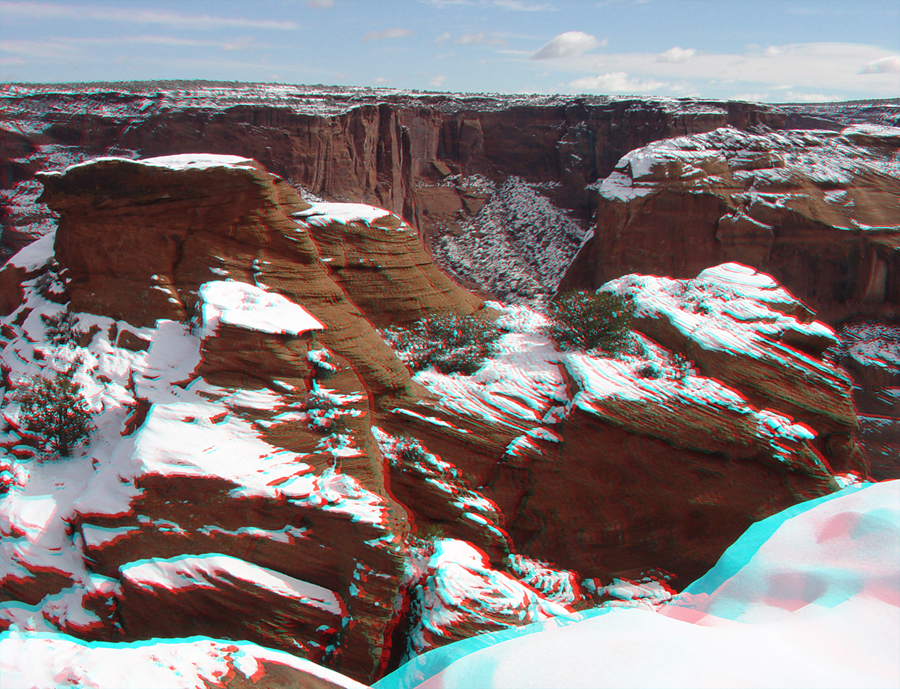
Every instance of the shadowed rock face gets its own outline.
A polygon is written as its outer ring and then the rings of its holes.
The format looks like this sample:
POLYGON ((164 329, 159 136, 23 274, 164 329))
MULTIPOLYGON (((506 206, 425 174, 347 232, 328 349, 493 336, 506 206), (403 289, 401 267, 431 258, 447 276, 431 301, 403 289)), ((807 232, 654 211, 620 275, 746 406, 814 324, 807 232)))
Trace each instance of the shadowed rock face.
POLYGON ((896 161, 900 140, 899 128, 859 125, 838 132, 798 131, 751 134, 731 128, 658 142, 632 152, 622 158, 610 176, 598 184, 600 200, 594 223, 594 237, 586 242, 560 284, 560 290, 595 287, 628 271, 689 278, 707 267, 727 261, 737 261, 769 273, 831 323, 862 314, 887 320, 900 318, 900 176, 896 161))
MULTIPOLYGON (((369 682, 405 653, 484 631, 558 614, 590 596, 579 590, 579 577, 609 578, 661 567, 679 576, 679 585, 708 568, 750 523, 796 502, 836 490, 835 473, 867 473, 858 455, 849 381, 821 356, 835 336, 772 279, 744 266, 723 266, 687 282, 631 275, 606 287, 630 295, 640 304, 634 350, 617 358, 557 351, 540 331, 540 314, 502 307, 493 312, 438 271, 420 248, 416 230, 388 211, 362 205, 307 203, 252 159, 198 155, 141 161, 103 160, 43 176, 46 204, 61 216, 53 252, 46 239, 0 270, 0 285, 13 285, 3 296, 3 361, 12 380, 73 365, 97 412, 98 439, 63 468, 78 487, 63 508, 34 516, 12 492, 0 547, 3 596, 31 607, 0 607, 5 623, 29 612, 85 637, 123 640, 196 633, 195 619, 212 614, 211 633, 280 647, 369 682), (506 330, 497 355, 473 376, 424 371, 413 377, 373 326, 406 323, 442 311, 493 319, 506 330), (65 346, 50 345, 41 315, 60 313, 64 301, 86 330, 65 346), (460 595, 453 574, 463 574, 485 593, 484 600, 460 595), (68 590, 69 617, 40 612, 68 590), (693 361, 692 370, 677 373, 675 351, 693 361), (97 612, 87 624, 74 614, 89 606, 97 612), (416 540, 412 527, 446 537, 416 540), (713 337, 721 330, 735 336, 723 344, 713 337)), ((27 457, 30 450, 17 413, 4 406, 3 447, 27 457)))

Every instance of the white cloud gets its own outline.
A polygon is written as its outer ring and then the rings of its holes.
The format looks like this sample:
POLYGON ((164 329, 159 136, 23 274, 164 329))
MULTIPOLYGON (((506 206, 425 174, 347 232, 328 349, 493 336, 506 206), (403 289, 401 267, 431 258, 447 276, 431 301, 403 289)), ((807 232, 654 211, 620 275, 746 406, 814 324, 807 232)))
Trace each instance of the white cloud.
POLYGON ((636 94, 649 93, 667 85, 662 81, 629 79, 626 72, 616 72, 578 79, 568 84, 574 88, 587 91, 595 91, 605 93, 617 93, 636 94))
POLYGON ((441 87, 443 83, 447 78, 445 75, 438 75, 434 77, 429 81, 431 86, 436 87, 441 87))
POLYGON ((389 83, 388 79, 384 77, 377 77, 373 79, 373 83, 376 84, 384 84, 389 83))
POLYGON ((387 29, 369 32, 363 35, 361 39, 362 42, 369 42, 379 40, 393 39, 411 36, 413 32, 411 29, 395 27, 387 29))
POLYGON ((568 57, 576 57, 596 48, 606 45, 607 41, 600 41, 592 35, 579 31, 570 31, 558 35, 553 38, 532 55, 531 59, 539 60, 544 59, 552 59, 568 57))
POLYGON ((68 42, 19 40, 5 41, 0 48, 4 52, 34 58, 69 60, 84 56, 84 51, 81 46, 68 42))
POLYGON ((297 29, 297 24, 290 21, 270 21, 206 15, 190 15, 173 12, 164 12, 133 7, 95 7, 87 5, 72 5, 6 0, 0 3, 0 9, 5 19, 14 18, 43 20, 92 21, 100 21, 139 24, 157 24, 179 29, 202 30, 226 27, 235 28, 280 29, 297 29))
MULTIPOLYGON (((849 43, 823 42, 773 46, 768 58, 761 49, 741 54, 697 52, 683 63, 659 61, 660 53, 591 53, 540 62, 543 70, 566 73, 565 82, 576 88, 592 88, 599 75, 626 73, 633 86, 645 86, 644 82, 657 82, 670 85, 681 84, 690 92, 700 91, 708 97, 726 98, 736 94, 755 94, 768 93, 772 98, 784 99, 784 92, 789 90, 797 94, 825 95, 838 94, 843 98, 897 98, 900 94, 897 73, 889 71, 896 55, 875 46, 849 43), (860 74, 862 65, 872 65, 864 74, 860 74)), ((644 89, 628 88, 634 93, 644 89)), ((670 87, 664 93, 674 93, 670 87)), ((610 78, 613 87, 618 85, 610 78)))
POLYGON ((222 50, 228 52, 226 51, 247 50, 259 48, 252 37, 243 37, 226 43, 222 45, 222 50))
POLYGON ((556 9, 553 5, 545 3, 534 3, 521 0, 494 0, 493 4, 498 7, 509 10, 530 12, 539 11, 551 11, 556 9))
POLYGON ((860 72, 864 74, 895 73, 900 72, 900 55, 896 55, 878 59, 867 63, 860 72))
POLYGON ((326 9, 332 7, 334 4, 335 0, 306 0, 306 6, 316 9, 326 9))
POLYGON ((674 47, 659 55, 657 59, 658 62, 677 63, 683 63, 688 59, 695 55, 697 51, 694 49, 683 49, 677 46, 674 47))
POLYGON ((836 101, 842 99, 837 95, 828 95, 817 93, 799 93, 788 91, 784 95, 783 101, 790 102, 806 102, 815 103, 836 101))
POLYGON ((50 38, 38 41, 23 40, 19 41, 4 41, 0 47, 3 52, 39 58, 62 59, 72 60, 81 57, 87 57, 96 46, 139 46, 156 45, 165 46, 218 48, 224 52, 255 49, 260 48, 252 38, 244 37, 228 42, 180 38, 172 36, 156 36, 152 35, 134 36, 119 36, 112 35, 100 37, 70 38, 50 38))
POLYGON ((764 50, 763 55, 770 58, 775 57, 782 54, 784 50, 778 47, 773 46, 769 46, 764 50))
POLYGON ((534 12, 539 11, 552 11, 558 9, 550 3, 537 3, 526 0, 419 0, 419 2, 441 8, 456 6, 466 6, 486 8, 492 6, 507 10, 514 11, 534 12))
POLYGON ((435 39, 435 45, 441 46, 445 42, 451 38, 451 34, 448 32, 444 32, 435 39))
POLYGON ((453 41, 455 45, 507 45, 506 41, 498 37, 489 35, 484 32, 464 34, 453 41))

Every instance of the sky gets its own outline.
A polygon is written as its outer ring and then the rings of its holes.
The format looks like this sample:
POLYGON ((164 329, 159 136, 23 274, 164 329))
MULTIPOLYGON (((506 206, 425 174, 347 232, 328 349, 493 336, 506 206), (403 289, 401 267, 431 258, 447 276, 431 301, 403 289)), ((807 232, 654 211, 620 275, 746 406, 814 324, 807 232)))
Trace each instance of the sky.
POLYGON ((642 95, 784 102, 800 102, 900 97, 900 2, 896 0, 126 0, 0 0, 0 81, 38 83, 186 79, 338 85, 478 93, 512 93, 642 95))

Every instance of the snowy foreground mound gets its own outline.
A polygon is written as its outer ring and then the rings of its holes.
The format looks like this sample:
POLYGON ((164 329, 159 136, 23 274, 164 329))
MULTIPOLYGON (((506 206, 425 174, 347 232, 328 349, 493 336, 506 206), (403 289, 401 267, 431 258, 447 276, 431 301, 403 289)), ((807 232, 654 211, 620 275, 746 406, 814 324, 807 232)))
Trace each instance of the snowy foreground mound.
MULTIPOLYGON (((470 639, 426 653, 373 685, 378 689, 490 687, 895 687, 900 680, 900 481, 849 487, 833 495, 801 504, 753 525, 723 556, 716 567, 656 613, 637 600, 573 616, 470 639)), ((166 688, 240 686, 277 666, 302 676, 311 686, 360 688, 361 684, 287 654, 244 642, 228 642, 199 637, 120 644, 80 641, 62 634, 8 631, 0 635, 3 687, 54 687, 69 686, 166 688)))
POLYGON ((320 689, 363 689, 364 685, 333 671, 285 652, 264 648, 253 643, 224 641, 198 637, 183 639, 154 639, 149 641, 123 644, 82 641, 63 634, 24 634, 6 632, 0 635, 3 688, 91 687, 109 689, 177 689, 232 686, 294 686, 320 689), (288 684, 259 680, 268 673, 283 677, 288 684))
POLYGON ((373 685, 378 689, 474 687, 516 688, 539 687, 896 687, 900 682, 900 481, 850 487, 826 497, 799 504, 752 526, 722 557, 715 567, 656 613, 641 606, 604 608, 580 615, 572 623, 560 619, 467 640, 425 654, 373 685))

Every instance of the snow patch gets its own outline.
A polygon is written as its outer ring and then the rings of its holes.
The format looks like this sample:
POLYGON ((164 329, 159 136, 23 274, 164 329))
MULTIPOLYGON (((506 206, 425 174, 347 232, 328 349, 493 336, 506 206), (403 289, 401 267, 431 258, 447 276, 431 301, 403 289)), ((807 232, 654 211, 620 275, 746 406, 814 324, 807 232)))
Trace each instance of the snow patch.
POLYGON ((253 285, 230 281, 209 281, 200 287, 199 294, 202 304, 202 338, 210 337, 216 333, 220 323, 265 333, 297 335, 314 330, 324 330, 324 326, 302 307, 281 295, 272 293, 253 285))

